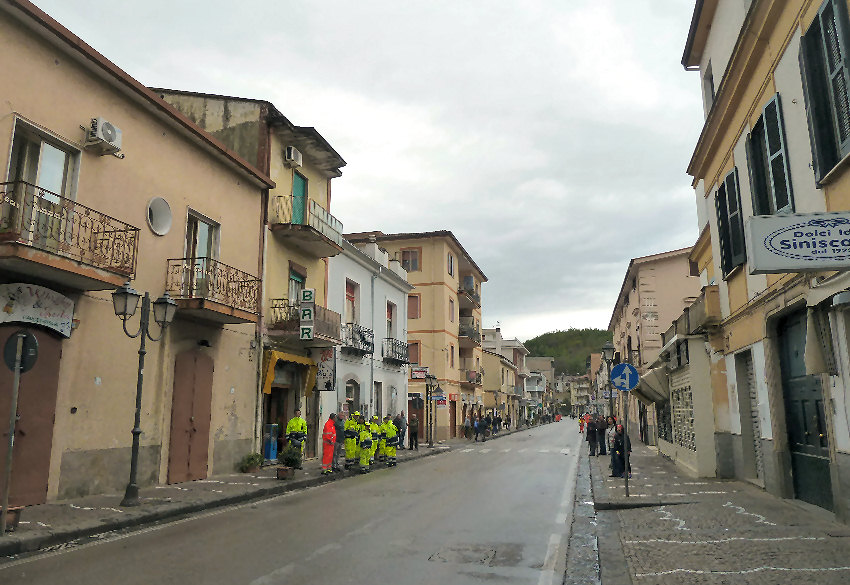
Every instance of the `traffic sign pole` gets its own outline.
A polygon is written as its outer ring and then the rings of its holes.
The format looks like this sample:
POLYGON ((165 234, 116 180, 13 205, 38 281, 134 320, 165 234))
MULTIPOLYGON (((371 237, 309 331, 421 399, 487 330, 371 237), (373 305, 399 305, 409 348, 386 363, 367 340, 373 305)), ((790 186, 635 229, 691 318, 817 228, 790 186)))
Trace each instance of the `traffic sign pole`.
POLYGON ((637 386, 639 379, 639 375, 635 367, 627 363, 622 363, 614 367, 611 372, 611 383, 619 390, 624 392, 624 418, 623 422, 624 434, 623 446, 624 450, 624 471, 623 476, 625 480, 625 496, 629 498, 629 448, 630 442, 628 434, 628 417, 629 397, 628 392, 637 386))
POLYGON ((0 536, 4 536, 6 532, 9 495, 10 490, 13 453, 18 400, 24 339, 26 336, 26 332, 17 332, 16 346, 14 366, 13 370, 14 376, 12 390, 12 396, 9 427, 10 428, 5 471, 3 485, 3 492, 2 509, 0 509, 0 536))

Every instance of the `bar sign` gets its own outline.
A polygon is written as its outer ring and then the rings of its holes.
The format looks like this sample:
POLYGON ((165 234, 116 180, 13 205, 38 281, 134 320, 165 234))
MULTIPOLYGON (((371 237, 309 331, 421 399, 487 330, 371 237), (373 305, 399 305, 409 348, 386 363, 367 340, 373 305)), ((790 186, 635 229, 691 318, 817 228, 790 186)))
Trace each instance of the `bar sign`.
POLYGON ((314 336, 315 300, 315 289, 302 289, 300 293, 300 316, 299 339, 303 341, 312 340, 314 336))

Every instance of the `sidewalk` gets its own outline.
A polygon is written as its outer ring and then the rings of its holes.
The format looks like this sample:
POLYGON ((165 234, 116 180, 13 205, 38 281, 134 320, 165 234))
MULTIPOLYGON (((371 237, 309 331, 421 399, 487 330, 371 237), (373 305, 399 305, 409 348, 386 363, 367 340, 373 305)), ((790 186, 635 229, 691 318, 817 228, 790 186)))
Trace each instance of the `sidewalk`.
POLYGON ((819 585, 844 584, 850 582, 850 526, 837 523, 824 510, 796 501, 777 498, 746 482, 690 477, 653 449, 633 441, 632 465, 633 475, 629 483, 630 497, 626 498, 623 478, 610 478, 609 456, 587 457, 584 450, 580 466, 589 466, 594 504, 597 511, 601 578, 604 585, 645 584, 782 584, 815 583, 819 585))
MULTIPOLYGON (((161 485, 142 488, 139 493, 143 503, 136 507, 120 508, 123 494, 99 495, 23 508, 18 529, 0 537, 0 563, 3 557, 79 541, 91 536, 153 523, 210 509, 268 497, 329 482, 360 475, 356 469, 322 476, 320 459, 304 461, 303 470, 297 470, 294 478, 289 480, 276 480, 276 466, 265 467, 255 474, 236 473, 213 476, 206 479, 170 485, 161 485)), ((449 451, 450 447, 437 444, 432 450, 421 442, 419 451, 397 450, 397 462, 402 463, 449 451)), ((394 472, 381 463, 373 467, 373 473, 394 472)))

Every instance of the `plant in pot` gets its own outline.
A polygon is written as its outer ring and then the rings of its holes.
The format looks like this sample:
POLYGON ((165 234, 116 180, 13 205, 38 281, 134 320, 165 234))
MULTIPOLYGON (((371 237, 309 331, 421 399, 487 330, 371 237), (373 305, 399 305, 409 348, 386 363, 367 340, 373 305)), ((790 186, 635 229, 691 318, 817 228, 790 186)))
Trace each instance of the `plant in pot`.
POLYGON ((287 479, 294 476, 295 469, 301 467, 302 461, 302 455, 300 450, 292 446, 287 446, 278 456, 278 461, 281 466, 277 468, 277 473, 278 479, 287 479))
POLYGON ((264 461, 262 454, 254 452, 244 456, 240 462, 239 466, 240 472, 247 473, 257 472, 264 461))

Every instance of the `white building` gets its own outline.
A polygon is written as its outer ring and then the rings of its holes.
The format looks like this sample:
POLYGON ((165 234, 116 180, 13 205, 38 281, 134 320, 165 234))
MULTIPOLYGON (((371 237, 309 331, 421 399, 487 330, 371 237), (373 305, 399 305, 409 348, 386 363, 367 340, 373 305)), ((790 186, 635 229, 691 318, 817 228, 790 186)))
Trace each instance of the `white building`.
POLYGON ((414 287, 407 282, 407 274, 398 261, 389 259, 388 254, 372 241, 356 246, 343 239, 343 253, 329 259, 327 308, 342 314, 342 345, 336 347, 325 376, 320 376, 319 389, 332 388, 322 394, 322 412, 325 419, 330 412, 360 412, 369 415, 396 414, 405 408, 407 397, 408 365, 407 325, 407 295, 414 287))

